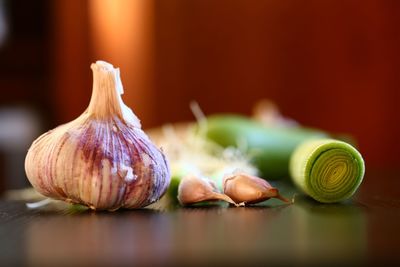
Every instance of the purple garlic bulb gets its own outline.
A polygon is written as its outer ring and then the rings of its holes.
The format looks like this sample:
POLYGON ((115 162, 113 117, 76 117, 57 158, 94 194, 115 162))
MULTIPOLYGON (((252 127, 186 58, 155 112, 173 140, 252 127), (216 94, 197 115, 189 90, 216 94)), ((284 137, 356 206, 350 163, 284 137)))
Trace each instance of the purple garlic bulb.
POLYGON ((167 161, 162 152, 150 140, 141 128, 140 122, 133 112, 122 101, 123 88, 121 83, 119 69, 103 61, 98 61, 91 65, 93 72, 93 91, 89 106, 85 112, 76 119, 47 132, 40 136, 30 147, 25 160, 25 171, 30 182, 37 191, 47 197, 85 205, 95 210, 115 210, 121 208, 127 208, 131 209, 144 207, 156 201, 162 197, 169 185, 170 179, 170 173, 167 161))

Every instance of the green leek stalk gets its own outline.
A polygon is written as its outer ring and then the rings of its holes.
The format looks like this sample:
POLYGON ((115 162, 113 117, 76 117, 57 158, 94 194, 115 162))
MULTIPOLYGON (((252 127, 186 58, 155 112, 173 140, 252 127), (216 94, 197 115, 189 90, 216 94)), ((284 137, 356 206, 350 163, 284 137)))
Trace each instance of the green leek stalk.
POLYGON ((178 199, 177 199, 179 184, 183 177, 184 176, 176 175, 172 175, 171 177, 170 186, 168 187, 167 194, 166 194, 173 203, 176 204, 178 203, 178 199))
POLYGON ((349 198, 355 193, 362 181, 365 171, 365 166, 364 161, 360 153, 352 146, 344 142, 332 139, 320 139, 316 140, 309 140, 299 145, 293 153, 290 160, 290 173, 294 184, 306 194, 318 201, 324 203, 330 203, 342 201, 349 198))
POLYGON ((251 157, 252 162, 260 172, 260 177, 269 180, 279 179, 289 177, 289 159, 296 146, 306 140, 324 137, 328 134, 318 130, 302 127, 292 127, 288 128, 280 127, 268 127, 258 122, 246 117, 238 115, 229 115, 221 114, 207 117, 207 126, 205 130, 205 136, 209 139, 224 147, 232 146, 237 147, 244 143, 248 153, 251 157))

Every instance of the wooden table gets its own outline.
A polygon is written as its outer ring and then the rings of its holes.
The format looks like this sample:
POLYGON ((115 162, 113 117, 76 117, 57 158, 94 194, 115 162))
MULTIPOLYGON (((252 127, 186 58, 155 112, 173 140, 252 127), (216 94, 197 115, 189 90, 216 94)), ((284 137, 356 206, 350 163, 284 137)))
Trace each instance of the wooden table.
MULTIPOLYGON (((79 211, 61 203, 53 203, 38 209, 26 209, 25 201, 11 200, 0 201, 0 266, 26 265, 31 266, 100 266, 104 265, 117 266, 214 266, 218 264, 229 266, 249 266, 260 262, 265 266, 286 266, 290 264, 301 266, 322 265, 336 266, 373 265, 385 266, 400 264, 399 248, 400 244, 400 172, 373 172, 369 171, 357 195, 350 201, 338 204, 320 204, 302 195, 296 195, 294 204, 285 205, 276 200, 269 200, 258 206, 239 208, 223 206, 184 208, 159 203, 150 208, 129 211, 105 212, 79 211)), ((275 183, 286 196, 291 196, 295 191, 290 185, 283 183, 275 183)))

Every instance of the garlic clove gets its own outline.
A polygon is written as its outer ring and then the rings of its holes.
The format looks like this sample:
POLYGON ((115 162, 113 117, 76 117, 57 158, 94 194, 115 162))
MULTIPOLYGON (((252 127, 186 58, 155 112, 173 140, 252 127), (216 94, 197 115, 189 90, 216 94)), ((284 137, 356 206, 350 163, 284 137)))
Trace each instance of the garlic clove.
POLYGON ((200 178, 196 176, 192 175, 188 175, 183 178, 180 182, 178 189, 178 195, 177 197, 181 205, 189 205, 205 201, 216 201, 220 200, 225 201, 236 206, 238 206, 230 197, 226 195, 219 192, 214 182, 211 180, 204 178, 200 178))
POLYGON ((265 180, 261 178, 254 176, 242 173, 238 173, 225 177, 223 181, 223 187, 224 193, 237 203, 253 204, 267 200, 270 198, 277 198, 285 202, 291 202, 284 197, 280 195, 278 189, 273 187, 265 180))
POLYGON ((120 208, 140 208, 148 205, 156 201, 165 193, 170 181, 170 173, 167 161, 161 150, 155 146, 141 129, 140 122, 133 112, 122 101, 121 95, 123 91, 119 70, 104 61, 98 61, 91 66, 93 73, 93 90, 91 99, 88 109, 76 119, 47 132, 34 141, 28 151, 25 161, 25 171, 30 182, 38 192, 48 197, 85 205, 95 210, 114 210, 120 208))

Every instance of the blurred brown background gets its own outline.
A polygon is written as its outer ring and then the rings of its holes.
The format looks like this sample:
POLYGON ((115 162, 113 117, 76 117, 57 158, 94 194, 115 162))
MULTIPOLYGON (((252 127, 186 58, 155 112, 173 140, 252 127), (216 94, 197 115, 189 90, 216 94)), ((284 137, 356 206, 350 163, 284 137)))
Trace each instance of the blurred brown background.
POLYGON ((87 107, 91 92, 91 78, 90 64, 99 58, 120 67, 125 91, 124 100, 137 114, 145 128, 155 127, 168 122, 193 120, 188 103, 195 99, 206 114, 221 112, 235 112, 249 115, 254 104, 261 98, 269 98, 279 106, 283 114, 293 118, 303 124, 335 132, 351 134, 356 138, 369 168, 398 168, 400 146, 397 138, 400 134, 399 118, 400 52, 400 1, 329 0, 325 1, 233 0, 170 0, 166 1, 148 0, 76 0, 40 1, 0 0, 0 86, 2 95, 0 101, 0 189, 22 187, 26 182, 23 169, 23 159, 31 141, 42 132, 75 118, 87 107))

